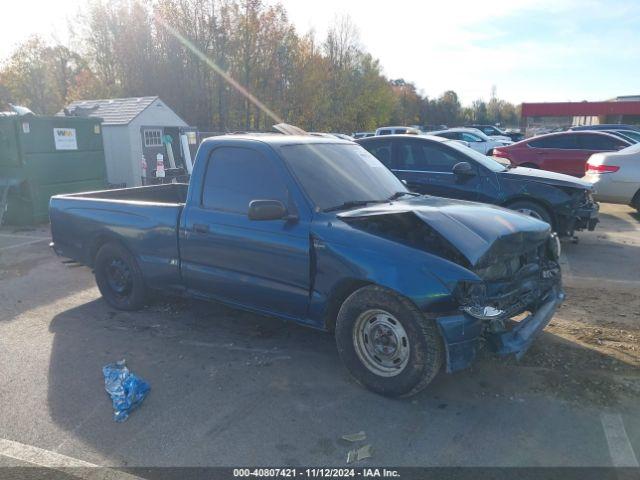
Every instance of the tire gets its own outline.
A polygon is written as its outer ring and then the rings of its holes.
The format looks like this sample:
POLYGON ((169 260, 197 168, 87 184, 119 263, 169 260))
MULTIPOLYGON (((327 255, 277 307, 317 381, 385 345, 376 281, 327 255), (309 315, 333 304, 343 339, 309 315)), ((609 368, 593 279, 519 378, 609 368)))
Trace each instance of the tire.
POLYGON ((382 395, 392 397, 413 395, 425 388, 435 377, 439 371, 443 362, 444 350, 442 339, 435 323, 427 318, 407 299, 387 289, 377 286, 365 286, 354 292, 343 303, 337 317, 335 333, 338 352, 343 363, 355 380, 367 388, 382 395), (372 336, 378 335, 377 345, 370 341, 372 336))
POLYGON ((517 201, 508 205, 507 204, 507 208, 518 211, 523 214, 528 215, 543 221, 549 224, 553 228, 553 220, 550 214, 547 209, 540 205, 534 202, 528 201, 517 201))
POLYGON ((103 245, 98 251, 94 264, 95 279, 102 296, 111 306, 117 309, 129 311, 141 309, 145 304, 147 297, 147 289, 140 269, 134 257, 128 250, 118 243, 113 242, 103 245))

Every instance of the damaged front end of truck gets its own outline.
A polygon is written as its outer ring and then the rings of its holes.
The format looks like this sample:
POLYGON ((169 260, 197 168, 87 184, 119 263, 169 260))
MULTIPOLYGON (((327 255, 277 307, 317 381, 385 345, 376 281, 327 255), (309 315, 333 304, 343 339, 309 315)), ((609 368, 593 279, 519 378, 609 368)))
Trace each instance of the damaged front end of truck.
POLYGON ((417 201, 407 202, 412 208, 404 209, 399 205, 358 210, 339 215, 350 226, 427 252, 454 263, 473 273, 473 280, 447 281, 451 293, 447 308, 424 313, 437 323, 445 343, 447 372, 453 372, 468 367, 475 357, 479 347, 483 342, 500 355, 514 354, 518 359, 525 353, 541 330, 547 325, 564 298, 559 262, 560 244, 558 237, 550 232, 548 225, 517 213, 494 207, 442 199, 435 200, 432 196, 429 206, 417 201))

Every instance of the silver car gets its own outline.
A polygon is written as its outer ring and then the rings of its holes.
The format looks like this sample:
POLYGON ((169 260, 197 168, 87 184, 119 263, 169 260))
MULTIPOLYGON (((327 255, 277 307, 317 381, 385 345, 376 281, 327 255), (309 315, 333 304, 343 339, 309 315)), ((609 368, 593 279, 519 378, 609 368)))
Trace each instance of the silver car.
POLYGON ((598 201, 630 205, 640 211, 640 142, 618 151, 596 153, 591 156, 587 162, 584 180, 594 185, 594 196, 598 201))

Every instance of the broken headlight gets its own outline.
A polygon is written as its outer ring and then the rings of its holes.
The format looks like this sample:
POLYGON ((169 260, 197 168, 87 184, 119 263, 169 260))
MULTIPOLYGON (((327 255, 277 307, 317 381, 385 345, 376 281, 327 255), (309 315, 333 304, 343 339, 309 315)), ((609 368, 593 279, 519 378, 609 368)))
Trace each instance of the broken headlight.
POLYGON ((493 319, 499 317, 505 313, 505 311, 497 309, 491 306, 479 306, 474 305, 470 306, 464 306, 460 308, 467 313, 476 318, 484 320, 493 319))
POLYGON ((505 311, 487 304, 486 287, 484 283, 478 282, 461 282, 457 285, 456 292, 456 298, 460 305, 461 310, 476 318, 486 320, 499 317, 505 313, 505 311))

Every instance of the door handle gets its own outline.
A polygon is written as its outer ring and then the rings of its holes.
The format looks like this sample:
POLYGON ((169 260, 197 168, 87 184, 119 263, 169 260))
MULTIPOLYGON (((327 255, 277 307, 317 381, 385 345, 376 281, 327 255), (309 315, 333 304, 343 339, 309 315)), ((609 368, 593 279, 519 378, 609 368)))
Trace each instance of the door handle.
POLYGON ((210 229, 208 224, 193 224, 193 231, 197 233, 208 233, 210 229))

